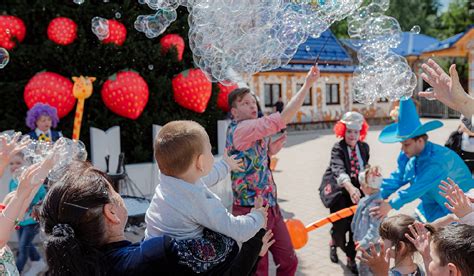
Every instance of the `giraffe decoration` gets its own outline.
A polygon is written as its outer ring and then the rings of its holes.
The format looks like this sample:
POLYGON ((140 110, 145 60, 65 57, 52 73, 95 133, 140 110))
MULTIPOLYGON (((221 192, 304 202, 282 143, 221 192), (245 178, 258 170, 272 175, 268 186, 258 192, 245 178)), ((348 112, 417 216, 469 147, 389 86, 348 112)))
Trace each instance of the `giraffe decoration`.
POLYGON ((93 91, 93 87, 92 83, 97 79, 94 77, 88 77, 81 76, 79 77, 72 77, 73 82, 74 80, 73 93, 74 97, 79 101, 77 103, 74 124, 72 139, 75 140, 79 140, 84 107, 85 98, 86 99, 90 97, 93 91))

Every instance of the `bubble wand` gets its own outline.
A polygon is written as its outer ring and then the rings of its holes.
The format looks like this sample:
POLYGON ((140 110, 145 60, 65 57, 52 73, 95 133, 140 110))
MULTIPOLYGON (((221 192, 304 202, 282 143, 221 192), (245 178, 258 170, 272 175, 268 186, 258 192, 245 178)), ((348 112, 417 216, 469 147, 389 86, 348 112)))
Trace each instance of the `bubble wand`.
POLYGON ((328 35, 322 47, 317 56, 315 61, 314 66, 317 66, 318 64, 318 63, 320 56, 328 42, 328 41, 331 36, 329 35, 328 35))

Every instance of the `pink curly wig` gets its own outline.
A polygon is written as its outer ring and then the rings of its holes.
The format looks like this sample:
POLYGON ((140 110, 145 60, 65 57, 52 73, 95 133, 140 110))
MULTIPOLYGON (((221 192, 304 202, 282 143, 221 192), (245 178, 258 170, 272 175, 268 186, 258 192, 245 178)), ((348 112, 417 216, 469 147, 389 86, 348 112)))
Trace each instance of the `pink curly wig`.
MULTIPOLYGON (((338 121, 335 125, 333 129, 334 133, 335 133, 336 137, 340 138, 344 138, 347 129, 345 124, 340 121, 338 121)), ((359 141, 364 141, 368 132, 369 126, 368 124, 364 119, 360 133, 359 141)))
POLYGON ((32 130, 36 129, 36 123, 39 118, 44 115, 44 116, 48 116, 51 118, 52 122, 52 126, 53 128, 57 127, 59 120, 57 113, 57 109, 47 104, 40 103, 36 103, 27 113, 26 120, 26 125, 32 130))

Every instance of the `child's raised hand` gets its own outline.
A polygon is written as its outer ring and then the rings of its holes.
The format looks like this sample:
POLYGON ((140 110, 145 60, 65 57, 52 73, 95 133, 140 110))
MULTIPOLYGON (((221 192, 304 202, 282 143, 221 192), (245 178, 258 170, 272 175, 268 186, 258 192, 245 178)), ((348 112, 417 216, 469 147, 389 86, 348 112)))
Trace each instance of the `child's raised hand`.
POLYGON ((0 136, 0 165, 1 169, 7 166, 11 158, 12 157, 16 154, 23 150, 29 144, 31 140, 29 139, 23 139, 20 141, 18 141, 21 134, 22 133, 18 132, 11 138, 10 142, 8 142, 8 138, 4 136, 0 136))
POLYGON ((256 209, 262 208, 263 206, 263 197, 261 196, 257 196, 255 200, 254 207, 256 209))
POLYGON ((18 179, 18 183, 17 196, 25 199, 29 197, 33 191, 35 192, 44 181, 51 168, 49 165, 45 164, 45 160, 44 162, 34 164, 30 166, 24 171, 21 174, 18 179))
POLYGON ((262 239, 263 244, 259 254, 260 257, 262 257, 266 255, 269 249, 275 242, 275 241, 273 238, 272 240, 273 236, 272 230, 267 230, 265 234, 262 239))
POLYGON ((320 77, 320 71, 318 67, 319 66, 312 66, 306 77, 305 84, 308 88, 314 84, 320 77))
POLYGON ((405 236, 415 247, 422 256, 424 260, 431 257, 430 256, 430 243, 431 233, 425 227, 421 222, 416 221, 413 225, 409 225, 409 229, 411 233, 411 235, 407 233, 406 232, 405 236))
POLYGON ((244 167, 242 159, 236 159, 237 156, 235 155, 229 156, 228 154, 228 150, 226 149, 224 149, 223 160, 227 163, 231 170, 232 171, 245 172, 244 167))
POLYGON ((370 254, 364 248, 360 248, 361 253, 362 251, 362 256, 357 256, 358 259, 369 266, 375 276, 384 275, 388 275, 389 267, 389 258, 387 258, 387 252, 384 247, 384 243, 379 241, 380 248, 380 252, 377 251, 373 243, 370 243, 370 254))
POLYGON ((461 218, 465 216, 473 211, 468 196, 464 194, 464 193, 459 187, 452 179, 448 178, 449 185, 446 181, 441 181, 441 185, 439 187, 443 192, 438 192, 444 197, 445 197, 448 202, 445 203, 445 207, 452 212, 459 218, 461 218))
POLYGON ((262 196, 258 196, 255 200, 254 207, 251 211, 253 211, 253 210, 261 212, 264 218, 264 224, 263 228, 266 228, 267 224, 268 216, 268 211, 269 205, 268 205, 264 207, 263 204, 263 198, 262 196))

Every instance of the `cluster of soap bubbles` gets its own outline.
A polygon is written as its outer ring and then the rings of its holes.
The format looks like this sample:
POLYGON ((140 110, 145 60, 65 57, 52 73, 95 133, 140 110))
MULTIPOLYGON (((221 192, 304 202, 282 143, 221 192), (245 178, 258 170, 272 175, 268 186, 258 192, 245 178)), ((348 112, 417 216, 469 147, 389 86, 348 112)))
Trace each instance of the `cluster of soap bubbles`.
POLYGON ((97 36, 99 40, 103 40, 108 38, 110 34, 109 28, 109 24, 107 19, 99 17, 94 17, 91 22, 91 28, 93 33, 97 36))
POLYGON ((385 98, 391 101, 411 97, 417 84, 417 79, 404 57, 394 53, 391 49, 396 47, 401 43, 402 31, 398 22, 395 18, 383 14, 389 7, 390 0, 374 0, 367 6, 363 6, 353 13, 348 19, 348 33, 352 39, 356 40, 356 46, 362 46, 358 52, 359 66, 353 76, 353 87, 354 99, 360 103, 371 104, 379 98, 385 98))
POLYGON ((14 177, 18 177, 31 165, 41 162, 47 158, 51 158, 54 163, 53 167, 48 175, 48 179, 54 182, 58 181, 62 177, 73 160, 85 161, 87 158, 87 152, 84 144, 78 140, 73 140, 63 137, 57 140, 55 143, 42 141, 33 140, 27 135, 21 135, 21 132, 9 131, 0 132, 0 139, 9 143, 13 140, 20 144, 26 145, 22 152, 25 163, 23 167, 19 168, 15 173, 14 177))
POLYGON ((175 21, 177 17, 176 9, 171 8, 167 7, 162 7, 164 8, 159 8, 155 14, 145 15, 139 15, 136 20, 134 24, 134 28, 140 32, 144 32, 147 38, 153 38, 157 37, 165 31, 171 23, 175 21))
POLYGON ((309 36, 316 38, 320 36, 334 21, 343 19, 362 4, 362 0, 296 0, 290 1, 276 0, 139 0, 139 3, 146 4, 151 8, 158 11, 156 15, 138 16, 135 26, 138 30, 146 33, 148 37, 154 37, 162 33, 175 17, 169 15, 180 5, 186 6, 189 11, 189 41, 195 64, 204 71, 210 80, 227 84, 238 81, 242 75, 250 75, 257 72, 271 70, 287 64, 296 52, 299 45, 306 41, 309 36), (146 24, 151 21, 158 23, 146 24))
POLYGON ((10 59, 9 52, 4 48, 0 48, 0 69, 3 69, 8 63, 10 59))

